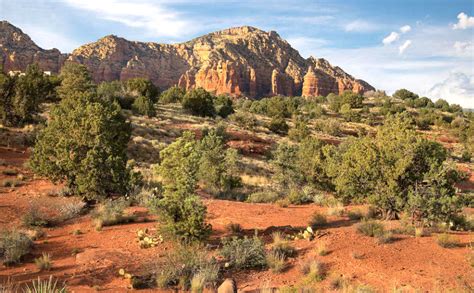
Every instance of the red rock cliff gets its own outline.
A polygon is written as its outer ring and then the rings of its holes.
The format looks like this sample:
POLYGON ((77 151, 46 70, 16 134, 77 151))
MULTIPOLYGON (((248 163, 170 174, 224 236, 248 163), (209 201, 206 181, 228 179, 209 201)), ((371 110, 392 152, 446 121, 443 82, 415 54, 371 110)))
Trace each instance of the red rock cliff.
POLYGON ((58 72, 65 59, 81 63, 88 67, 96 81, 124 80, 135 77, 148 77, 158 86, 163 89, 174 85, 178 85, 187 89, 202 87, 217 94, 229 94, 235 96, 261 97, 275 95, 302 95, 306 96, 325 95, 350 90, 361 93, 373 89, 370 85, 351 76, 338 67, 333 67, 324 59, 304 58, 274 31, 267 32, 248 26, 232 28, 208 34, 184 43, 172 45, 129 41, 113 35, 107 36, 95 42, 81 46, 68 55, 62 54, 57 50, 43 50, 17 28, 4 21, 0 25, 0 38, 1 60, 6 70, 24 70, 29 63, 37 62, 43 70, 58 72))

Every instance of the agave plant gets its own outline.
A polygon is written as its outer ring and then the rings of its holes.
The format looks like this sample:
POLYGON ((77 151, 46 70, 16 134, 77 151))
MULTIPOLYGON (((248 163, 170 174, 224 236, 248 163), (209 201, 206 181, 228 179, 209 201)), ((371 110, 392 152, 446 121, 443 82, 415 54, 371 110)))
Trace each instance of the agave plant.
POLYGON ((31 287, 27 285, 26 289, 23 291, 26 293, 67 293, 67 288, 63 285, 58 285, 57 280, 53 281, 53 277, 52 276, 47 280, 41 280, 38 276, 38 280, 32 282, 31 287))

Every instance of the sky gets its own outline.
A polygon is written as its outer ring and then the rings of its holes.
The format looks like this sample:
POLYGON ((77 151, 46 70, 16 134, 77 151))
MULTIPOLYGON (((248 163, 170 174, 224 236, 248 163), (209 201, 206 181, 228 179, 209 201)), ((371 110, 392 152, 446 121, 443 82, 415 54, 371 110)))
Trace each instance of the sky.
POLYGON ((214 31, 236 26, 251 25, 266 31, 275 30, 305 57, 325 58, 354 76, 365 80, 378 89, 385 90, 390 94, 402 87, 434 100, 441 98, 468 108, 474 108, 474 0, 295 0, 291 1, 257 0, 223 1, 201 0, 36 0, 0 0, 0 19, 8 21, 22 29, 40 46, 46 49, 57 48, 64 52, 69 52, 83 44, 94 41, 106 35, 113 34, 135 41, 151 41, 161 43, 172 43, 181 42, 214 31))

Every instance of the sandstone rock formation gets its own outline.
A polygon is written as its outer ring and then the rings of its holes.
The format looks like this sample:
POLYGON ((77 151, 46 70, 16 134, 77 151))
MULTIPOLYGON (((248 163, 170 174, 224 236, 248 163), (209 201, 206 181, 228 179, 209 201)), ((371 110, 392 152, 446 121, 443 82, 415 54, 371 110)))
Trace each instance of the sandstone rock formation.
POLYGON ((332 92, 337 94, 349 90, 360 93, 375 89, 367 83, 356 79, 338 67, 333 67, 324 59, 309 58, 305 59, 274 31, 267 32, 248 26, 232 28, 208 34, 181 44, 161 44, 129 41, 119 37, 111 35, 100 39, 96 42, 81 46, 68 55, 62 54, 57 50, 42 50, 25 33, 7 22, 2 22, 0 26, 0 38, 1 60, 5 70, 24 70, 29 63, 37 62, 43 70, 58 71, 66 59, 86 65, 96 81, 126 80, 135 77, 148 77, 158 86, 163 89, 176 85, 189 89, 200 87, 218 94, 229 94, 235 96, 247 96, 253 98, 276 95, 296 96, 300 95, 309 96, 326 95, 332 92))
POLYGON ((58 72, 65 59, 67 58, 67 55, 63 54, 57 49, 45 50, 39 47, 31 40, 29 36, 25 34, 19 29, 6 21, 0 21, 0 63, 3 67, 5 72, 14 71, 24 71, 29 64, 36 63, 45 71, 58 72))

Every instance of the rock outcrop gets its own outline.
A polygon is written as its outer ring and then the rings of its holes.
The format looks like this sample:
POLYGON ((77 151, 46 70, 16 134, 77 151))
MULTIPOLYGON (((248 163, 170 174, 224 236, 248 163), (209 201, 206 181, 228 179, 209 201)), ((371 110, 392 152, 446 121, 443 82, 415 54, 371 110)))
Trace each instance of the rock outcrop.
POLYGON ((232 28, 208 34, 181 44, 163 44, 131 41, 112 35, 100 39, 96 42, 81 46, 68 55, 62 54, 57 49, 47 50, 41 49, 25 34, 7 22, 2 22, 0 28, 0 38, 1 60, 5 70, 24 70, 28 64, 37 62, 43 70, 58 72, 65 60, 81 63, 87 66, 96 81, 126 80, 135 77, 148 77, 158 86, 163 89, 176 85, 189 89, 200 87, 218 94, 229 94, 235 96, 247 96, 253 98, 276 95, 296 96, 300 95, 309 96, 326 95, 332 92, 337 94, 349 90, 360 93, 375 89, 367 83, 356 79, 338 67, 333 67, 324 59, 309 58, 305 59, 274 31, 267 32, 248 26, 232 28))
POLYGON ((45 50, 36 45, 27 34, 25 34, 18 28, 5 21, 0 21, 0 63, 3 67, 5 72, 14 71, 24 71, 29 64, 36 63, 45 71, 58 72, 65 59, 67 58, 67 55, 63 54, 57 49, 45 50))

